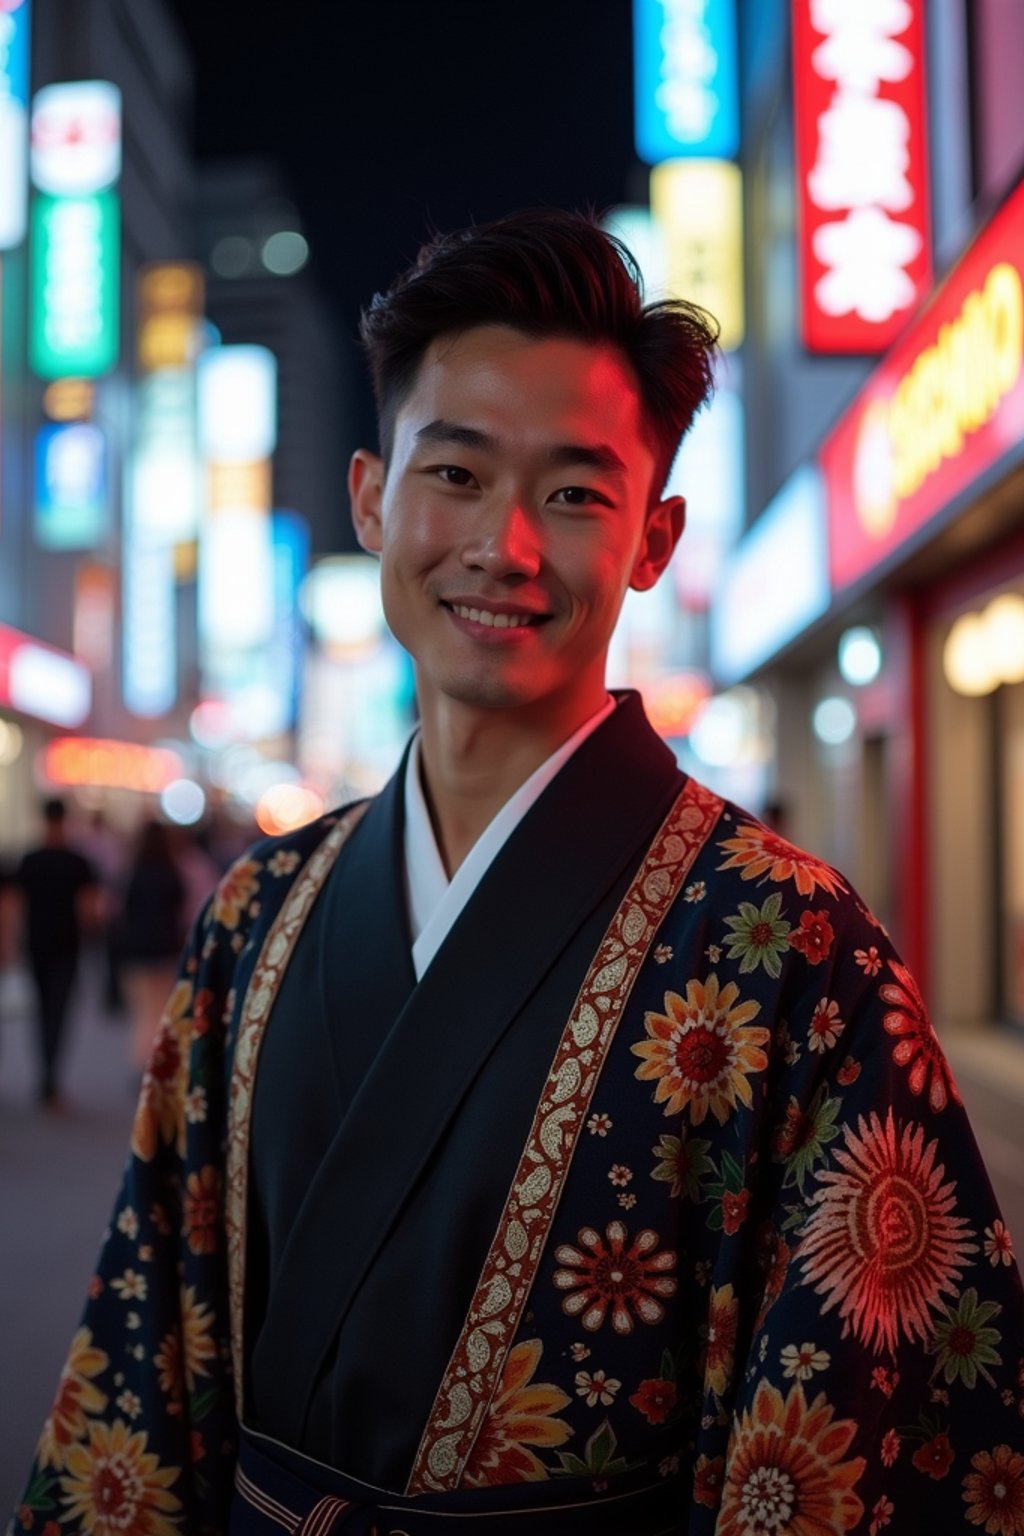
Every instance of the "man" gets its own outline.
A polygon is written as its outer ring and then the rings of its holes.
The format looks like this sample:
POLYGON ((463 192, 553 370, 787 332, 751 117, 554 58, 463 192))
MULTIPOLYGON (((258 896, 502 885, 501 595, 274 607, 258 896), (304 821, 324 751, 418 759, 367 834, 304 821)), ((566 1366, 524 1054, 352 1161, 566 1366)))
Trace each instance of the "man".
POLYGON ((69 846, 66 837, 66 807, 60 798, 49 798, 43 805, 44 838, 42 844, 23 855, 14 880, 22 895, 25 946, 36 993, 40 1073, 39 1101, 49 1110, 58 1109, 62 1103, 58 1090, 58 1069, 68 1011, 78 965, 83 922, 88 926, 94 915, 97 892, 95 872, 86 857, 69 846))
POLYGON ((682 776, 633 696, 605 693, 604 656, 626 588, 649 588, 665 569, 683 526, 683 502, 661 494, 676 444, 709 391, 715 342, 706 317, 683 303, 643 307, 627 254, 584 217, 550 212, 517 215, 433 244, 363 319, 380 411, 380 453, 357 452, 349 481, 359 541, 379 558, 387 620, 415 658, 421 725, 396 775, 379 797, 252 850, 223 879, 186 954, 144 1084, 125 1184, 20 1515, 26 1531, 165 1536, 171 1531, 427 1533, 465 1530, 627 1536, 961 1530, 1024 1532, 1024 1456, 1020 1455, 1024 1305, 1008 1239, 914 983, 840 874, 682 776))

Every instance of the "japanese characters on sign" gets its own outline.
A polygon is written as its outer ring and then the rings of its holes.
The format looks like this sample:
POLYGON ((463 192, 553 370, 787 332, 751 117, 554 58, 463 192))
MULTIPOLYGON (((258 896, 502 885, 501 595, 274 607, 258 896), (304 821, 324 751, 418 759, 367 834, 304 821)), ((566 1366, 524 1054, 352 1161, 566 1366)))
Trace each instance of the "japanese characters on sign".
POLYGON ((864 353, 882 350, 892 342, 929 289, 932 275, 926 161, 923 20, 924 0, 793 0, 794 85, 803 340, 811 351, 864 353))
POLYGON ((634 0, 635 138, 638 157, 651 165, 686 154, 727 159, 737 156, 739 144, 739 105, 737 79, 735 0, 634 0))

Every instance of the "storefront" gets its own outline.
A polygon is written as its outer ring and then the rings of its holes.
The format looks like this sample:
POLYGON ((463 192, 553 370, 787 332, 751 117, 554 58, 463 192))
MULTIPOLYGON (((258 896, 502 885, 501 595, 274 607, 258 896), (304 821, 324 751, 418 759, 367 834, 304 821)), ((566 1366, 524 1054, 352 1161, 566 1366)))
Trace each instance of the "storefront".
POLYGON ((56 730, 74 728, 86 721, 92 706, 92 679, 88 668, 71 655, 8 626, 0 624, 0 864, 22 848, 37 820, 39 794, 34 766, 41 750, 56 730))
MULTIPOLYGON (((889 927, 917 977, 970 1104, 985 1127, 983 1146, 1005 1202, 1024 1213, 1021 1118, 1024 1107, 1024 183, 979 233, 825 439, 815 459, 823 480, 828 556, 828 599, 823 612, 752 672, 778 704, 778 794, 800 808, 791 832, 842 866, 889 927), (841 644, 853 628, 876 648, 877 664, 853 673, 841 662, 841 644)), ((758 536, 756 522, 738 551, 758 536)))

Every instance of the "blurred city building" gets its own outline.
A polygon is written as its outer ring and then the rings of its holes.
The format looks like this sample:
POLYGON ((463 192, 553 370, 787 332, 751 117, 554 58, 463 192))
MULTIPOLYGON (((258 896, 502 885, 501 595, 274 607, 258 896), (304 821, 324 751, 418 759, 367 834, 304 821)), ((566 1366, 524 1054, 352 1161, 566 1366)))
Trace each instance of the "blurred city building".
POLYGON ((332 317, 320 296, 298 215, 279 172, 269 163, 199 164, 193 150, 194 63, 165 0, 14 0, 0 9, 0 725, 0 863, 25 845, 41 793, 66 792, 82 811, 103 810, 123 832, 154 811, 185 825, 225 815, 242 836, 296 824, 351 788, 379 782, 408 727, 410 694, 405 661, 375 616, 370 640, 345 648, 305 618, 299 595, 314 560, 353 547, 344 501, 345 382, 332 317), (384 700, 367 712, 355 674, 373 676, 384 700), (309 713, 329 699, 345 717, 320 730, 309 713))

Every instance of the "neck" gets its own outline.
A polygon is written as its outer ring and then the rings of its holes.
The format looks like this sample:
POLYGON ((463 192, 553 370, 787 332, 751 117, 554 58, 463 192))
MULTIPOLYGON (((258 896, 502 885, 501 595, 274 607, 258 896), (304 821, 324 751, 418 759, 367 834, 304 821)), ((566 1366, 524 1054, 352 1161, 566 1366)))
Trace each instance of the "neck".
POLYGON ((602 707, 608 696, 602 682, 599 692, 581 697, 570 710, 552 701, 518 710, 476 709, 446 698, 421 699, 420 763, 424 791, 438 848, 450 879, 494 816, 536 769, 602 707))

